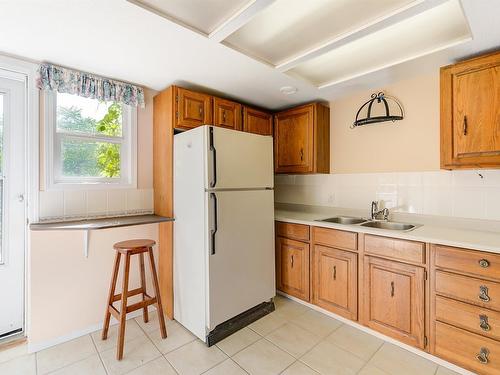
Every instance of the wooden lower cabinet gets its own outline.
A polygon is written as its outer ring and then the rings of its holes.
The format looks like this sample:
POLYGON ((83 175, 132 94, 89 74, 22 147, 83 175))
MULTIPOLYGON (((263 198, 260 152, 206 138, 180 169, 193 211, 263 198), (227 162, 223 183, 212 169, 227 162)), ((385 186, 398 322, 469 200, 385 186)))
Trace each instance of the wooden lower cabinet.
POLYGON ((315 245, 313 249, 312 260, 312 303, 327 310, 352 320, 357 320, 357 254, 355 253, 323 246, 315 245))
POLYGON ((425 343, 425 268, 377 258, 370 256, 364 256, 364 325, 407 344, 424 349, 425 343))
POLYGON ((276 244, 276 266, 277 288, 285 293, 309 302, 310 292, 310 285, 309 274, 310 266, 309 262, 310 256, 310 251, 309 244, 281 237, 277 237, 276 244))

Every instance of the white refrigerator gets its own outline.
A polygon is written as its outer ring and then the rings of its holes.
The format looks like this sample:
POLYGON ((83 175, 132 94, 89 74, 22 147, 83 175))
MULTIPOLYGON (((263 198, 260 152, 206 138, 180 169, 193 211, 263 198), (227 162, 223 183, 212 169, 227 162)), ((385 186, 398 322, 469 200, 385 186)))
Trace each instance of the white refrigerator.
MULTIPOLYGON (((237 326, 234 318, 260 304, 271 301, 275 294, 275 279, 273 169, 273 137, 252 134, 206 125, 175 135, 174 140, 174 286, 174 318, 210 346, 214 341, 208 337, 218 329, 237 326)), ((222 338, 228 334, 215 335, 222 338)))

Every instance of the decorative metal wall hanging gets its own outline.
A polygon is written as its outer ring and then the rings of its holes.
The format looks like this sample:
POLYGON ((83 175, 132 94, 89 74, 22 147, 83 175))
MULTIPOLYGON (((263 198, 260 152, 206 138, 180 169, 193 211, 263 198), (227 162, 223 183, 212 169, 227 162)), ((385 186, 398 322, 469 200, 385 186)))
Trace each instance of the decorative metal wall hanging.
POLYGON ((391 121, 402 120, 404 117, 404 113, 401 104, 394 98, 386 95, 382 92, 377 93, 379 94, 374 93, 371 95, 371 99, 366 102, 361 106, 356 115, 356 119, 351 127, 353 129, 360 126, 382 122, 391 121), (375 102, 376 105, 383 104, 385 108, 385 116, 372 116, 372 107, 375 102), (390 112, 388 100, 395 103, 399 109, 400 114, 391 114, 390 112), (366 106, 367 108, 367 116, 364 118, 359 118, 360 114, 366 106))

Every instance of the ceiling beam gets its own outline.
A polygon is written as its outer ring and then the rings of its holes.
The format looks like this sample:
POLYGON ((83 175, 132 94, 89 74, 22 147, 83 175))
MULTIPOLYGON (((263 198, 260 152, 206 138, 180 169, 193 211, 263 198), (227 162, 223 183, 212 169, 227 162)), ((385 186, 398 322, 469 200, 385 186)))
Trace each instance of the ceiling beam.
POLYGON ((212 32, 208 35, 209 39, 213 40, 218 43, 221 42, 234 32, 239 29, 252 19, 256 15, 264 9, 276 1, 277 0, 255 0, 250 2, 244 7, 237 12, 228 19, 226 20, 212 32))
POLYGON ((418 0, 389 14, 377 19, 372 22, 350 32, 343 34, 336 38, 316 48, 294 57, 274 67, 281 72, 285 72, 304 62, 359 39, 369 35, 424 12, 442 4, 450 0, 418 0))

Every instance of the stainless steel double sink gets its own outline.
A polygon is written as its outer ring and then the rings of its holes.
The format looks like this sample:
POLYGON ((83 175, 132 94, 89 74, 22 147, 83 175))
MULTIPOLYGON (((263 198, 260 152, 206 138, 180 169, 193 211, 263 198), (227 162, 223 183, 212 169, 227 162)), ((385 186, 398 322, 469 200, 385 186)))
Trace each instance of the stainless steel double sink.
POLYGON ((420 226, 416 224, 405 223, 390 221, 379 221, 369 220, 362 218, 358 217, 342 216, 336 216, 334 217, 316 220, 317 221, 332 223, 342 224, 347 225, 358 225, 364 227, 383 229, 387 230, 400 231, 410 231, 420 226))

